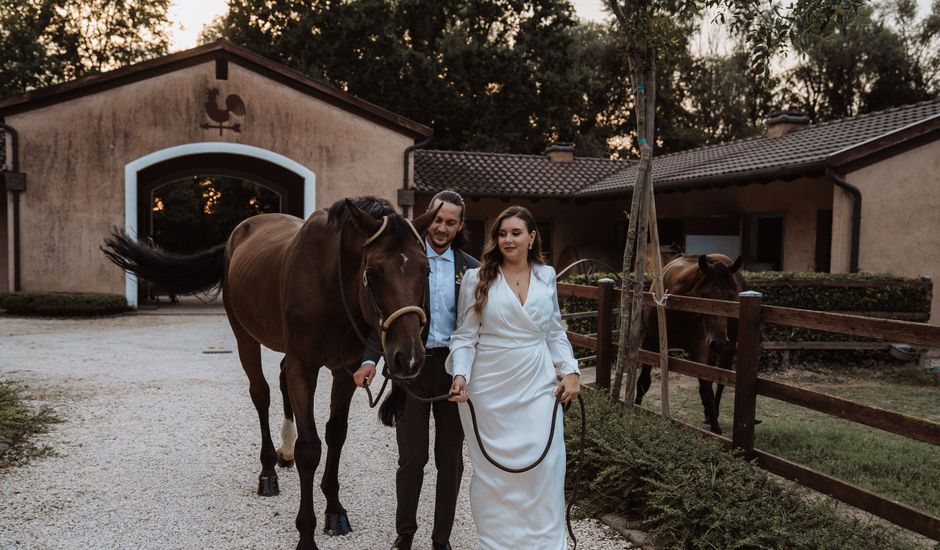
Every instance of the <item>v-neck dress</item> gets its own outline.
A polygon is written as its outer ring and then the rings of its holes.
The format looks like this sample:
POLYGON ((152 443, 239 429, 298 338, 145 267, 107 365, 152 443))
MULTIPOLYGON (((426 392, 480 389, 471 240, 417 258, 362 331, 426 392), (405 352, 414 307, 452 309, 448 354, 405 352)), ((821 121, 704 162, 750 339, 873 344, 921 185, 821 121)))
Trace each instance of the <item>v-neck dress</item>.
MULTIPOLYGON (((477 316, 473 307, 479 269, 468 270, 464 276, 458 301, 458 327, 451 337, 446 368, 450 374, 466 376, 468 394, 475 407, 479 431, 487 452, 500 463, 513 468, 525 467, 539 457, 548 439, 558 377, 579 371, 563 324, 558 304, 555 270, 549 266, 534 265, 532 270, 528 294, 523 306, 501 273, 491 286, 482 316, 477 316)), ((507 473, 490 464, 483 455, 475 438, 468 406, 460 403, 459 410, 473 468, 470 490, 471 507, 481 550, 517 550, 521 548, 536 548, 540 550, 566 550, 567 544, 564 511, 564 483, 566 467, 562 414, 558 414, 553 442, 545 459, 535 468, 523 473, 507 473)))

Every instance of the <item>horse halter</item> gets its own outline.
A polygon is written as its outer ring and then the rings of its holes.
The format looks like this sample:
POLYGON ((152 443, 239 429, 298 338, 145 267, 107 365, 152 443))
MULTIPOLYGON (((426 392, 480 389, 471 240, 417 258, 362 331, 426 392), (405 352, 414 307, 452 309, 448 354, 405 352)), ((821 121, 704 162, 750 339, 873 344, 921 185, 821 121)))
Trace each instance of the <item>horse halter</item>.
MULTIPOLYGON (((422 332, 427 325, 427 315, 420 306, 405 306, 395 311, 386 318, 379 305, 369 284, 366 270, 363 270, 363 285, 377 320, 377 325, 380 335, 383 355, 385 347, 387 333, 393 323, 406 314, 413 313, 418 315, 422 332)), ((342 269, 342 257, 338 263, 339 286, 342 301, 352 328, 363 344, 367 344, 367 340, 360 331, 352 315, 345 297, 342 269)), ((381 225, 376 232, 367 238, 363 245, 363 249, 379 238, 388 226, 388 216, 383 216, 381 225)), ((420 246, 424 243, 419 234, 412 224, 409 219, 404 219, 420 246)), ((344 224, 341 237, 342 243, 345 232, 345 226, 344 224)))

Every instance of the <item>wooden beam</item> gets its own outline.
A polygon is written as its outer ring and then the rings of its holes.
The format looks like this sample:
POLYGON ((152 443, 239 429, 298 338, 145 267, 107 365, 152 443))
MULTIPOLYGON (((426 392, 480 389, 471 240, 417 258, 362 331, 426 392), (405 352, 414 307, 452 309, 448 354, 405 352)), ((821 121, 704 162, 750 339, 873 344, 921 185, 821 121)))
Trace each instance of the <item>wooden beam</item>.
POLYGON ((761 344, 763 350, 885 350, 890 347, 890 343, 878 342, 863 342, 841 341, 836 342, 822 341, 769 342, 771 341, 766 341, 761 344))
POLYGON ((940 348, 940 326, 903 321, 870 318, 858 316, 771 306, 763 306, 761 318, 764 322, 781 325, 819 330, 905 343, 940 348))
POLYGON ((818 392, 770 380, 759 378, 757 382, 757 394, 776 399, 854 422, 866 425, 910 438, 940 446, 940 424, 921 418, 886 410, 818 392))
POLYGON ((887 520, 895 524, 935 540, 940 540, 940 519, 892 500, 881 497, 858 487, 755 448, 754 455, 759 466, 775 474, 822 493, 855 507, 887 520))
POLYGON ((597 286, 579 285, 557 282, 557 291, 559 296, 579 297, 597 300, 600 292, 597 286))
MULTIPOLYGON (((681 311, 732 318, 737 318, 739 314, 739 307, 737 302, 733 301, 714 300, 669 294, 666 299, 665 306, 667 310, 681 311)), ((644 292, 643 302, 644 306, 655 306, 656 304, 652 293, 648 292, 644 292)))
MULTIPOLYGON (((735 372, 688 360, 673 357, 669 357, 669 370, 697 378, 714 382, 731 387, 735 387, 735 372)), ((641 363, 655 366, 659 366, 659 353, 641 349, 639 355, 641 363)))

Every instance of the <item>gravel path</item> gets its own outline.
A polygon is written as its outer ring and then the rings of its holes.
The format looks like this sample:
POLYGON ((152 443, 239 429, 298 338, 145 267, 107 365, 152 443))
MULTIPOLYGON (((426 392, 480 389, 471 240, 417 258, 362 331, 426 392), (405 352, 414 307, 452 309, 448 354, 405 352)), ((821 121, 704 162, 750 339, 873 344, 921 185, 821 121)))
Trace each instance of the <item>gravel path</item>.
MULTIPOLYGON (((256 416, 236 354, 203 352, 234 350, 234 339, 223 315, 163 316, 132 315, 98 320, 69 320, 0 318, 0 377, 27 383, 35 396, 55 409, 64 420, 37 441, 55 447, 58 456, 40 459, 26 466, 0 472, 0 548, 91 549, 294 548, 297 538, 293 522, 300 499, 296 470, 280 470, 281 495, 269 499, 256 496, 260 439, 256 416)), ((393 430, 381 426, 360 391, 356 393, 350 417, 350 429, 343 456, 343 471, 357 473, 342 480, 341 494, 355 532, 345 537, 317 536, 321 549, 385 549, 394 537, 394 469, 397 456, 393 430)), ((595 520, 578 521, 574 527, 584 550, 632 548, 629 543, 595 520)), ((473 549, 475 537, 465 484, 461 493, 452 543, 456 549, 473 549)), ((434 481, 433 457, 425 479, 416 548, 429 547, 434 481)), ((266 376, 272 385, 272 431, 279 446, 281 398, 276 386, 279 353, 263 352, 266 376)), ((322 371, 316 406, 321 438, 328 411, 329 373, 322 371)), ((315 486, 316 511, 321 524, 325 502, 315 486)))

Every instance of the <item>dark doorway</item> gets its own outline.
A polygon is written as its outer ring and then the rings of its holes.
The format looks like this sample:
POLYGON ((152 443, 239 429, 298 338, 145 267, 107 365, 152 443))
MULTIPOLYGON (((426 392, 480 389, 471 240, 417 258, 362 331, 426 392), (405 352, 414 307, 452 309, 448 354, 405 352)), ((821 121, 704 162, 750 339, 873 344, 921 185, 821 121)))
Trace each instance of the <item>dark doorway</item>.
POLYGON ((782 271, 783 250, 784 216, 774 215, 772 216, 760 216, 753 219, 751 236, 753 245, 751 257, 748 263, 750 269, 757 271, 782 271))
MULTIPOLYGON (((194 252, 225 242, 233 228, 244 219, 260 213, 279 212, 303 217, 304 189, 303 177, 273 163, 257 158, 225 153, 207 153, 171 159, 151 166, 138 172, 138 238, 142 240, 150 239, 167 250, 183 253, 194 252)), ((152 303, 161 292, 141 284, 139 288, 139 304, 152 303)))
POLYGON ((815 271, 820 272, 830 272, 831 268, 831 251, 833 214, 832 210, 819 210, 817 214, 815 254, 815 271))
POLYGON ((242 178, 197 175, 164 184, 151 191, 151 224, 149 228, 150 238, 161 248, 175 252, 188 253, 206 249, 225 241, 235 226, 245 219, 263 213, 280 212, 280 195, 264 186, 242 178))
POLYGON ((465 252, 478 259, 482 257, 483 248, 487 237, 485 227, 485 220, 481 219, 465 219, 465 228, 468 234, 468 239, 464 247, 465 252))

